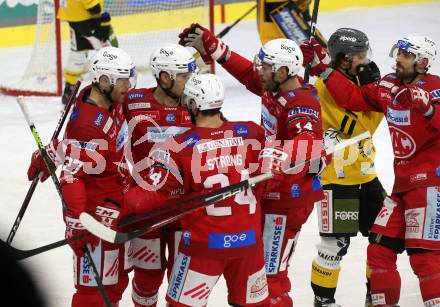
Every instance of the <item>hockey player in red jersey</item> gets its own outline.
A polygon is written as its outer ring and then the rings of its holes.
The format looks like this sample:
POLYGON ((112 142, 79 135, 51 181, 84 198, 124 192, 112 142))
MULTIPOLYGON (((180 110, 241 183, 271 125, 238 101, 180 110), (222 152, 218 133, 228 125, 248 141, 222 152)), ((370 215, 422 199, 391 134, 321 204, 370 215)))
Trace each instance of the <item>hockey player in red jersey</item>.
POLYGON ((373 306, 395 306, 399 301, 401 282, 396 266, 397 254, 406 249, 409 256, 412 269, 419 279, 419 285, 425 306, 440 306, 440 236, 438 235, 440 227, 440 154, 440 112, 438 105, 440 98, 440 77, 427 73, 436 58, 436 48, 433 40, 425 36, 407 36, 397 41, 390 53, 396 60, 395 72, 372 84, 359 87, 348 81, 339 72, 328 67, 325 52, 319 44, 311 45, 315 53, 315 59, 312 64, 311 74, 319 74, 325 81, 326 86, 338 104, 354 111, 379 111, 386 115, 395 158, 394 163, 395 181, 391 197, 385 199, 383 207, 375 221, 370 236, 370 244, 368 248, 368 264, 372 270, 371 277, 371 287, 373 306))
MULTIPOLYGON (((313 151, 318 154, 322 148, 322 139, 323 135, 320 108, 314 88, 304 83, 297 75, 302 65, 303 57, 300 49, 294 41, 287 39, 277 39, 267 42, 260 50, 253 63, 232 51, 209 31, 197 24, 193 24, 179 35, 181 44, 195 47, 206 61, 214 59, 220 64, 249 90, 262 98, 261 123, 266 131, 266 135, 270 135, 283 142, 291 141, 288 150, 298 160, 310 159, 313 151)), ((304 168, 301 176, 287 176, 279 186, 271 191, 264 193, 262 201, 264 228, 265 261, 272 306, 292 306, 292 300, 288 294, 292 286, 288 277, 288 267, 301 226, 305 223, 316 202, 324 198, 319 177, 314 175, 319 171, 320 161, 315 161, 310 174, 308 167, 304 168)))
MULTIPOLYGON (((260 171, 258 160, 260 151, 265 140, 264 130, 253 122, 226 122, 220 112, 224 97, 223 85, 217 76, 209 74, 193 76, 185 85, 184 98, 193 121, 196 127, 157 147, 150 151, 150 156, 155 162, 145 178, 158 192, 146 191, 139 186, 130 190, 126 198, 126 207, 137 213, 165 205, 170 191, 183 186, 185 193, 205 193, 210 189, 216 189, 237 183, 260 171)), ((235 196, 201 209, 181 220, 183 234, 170 278, 167 296, 168 306, 206 306, 209 295, 220 276, 224 275, 228 288, 228 303, 234 306, 267 306, 268 290, 264 267, 263 247, 261 227, 261 210, 258 197, 249 188, 235 196)), ((277 163, 268 163, 268 170, 277 163)))
MULTIPOLYGON (((127 93, 124 105, 124 112, 129 124, 130 146, 126 153, 127 159, 133 163, 133 183, 147 189, 147 185, 143 180, 147 167, 151 165, 148 154, 153 146, 188 130, 192 125, 187 109, 181 105, 180 100, 186 82, 197 69, 195 59, 187 49, 177 44, 165 44, 153 52, 150 59, 150 66, 157 82, 157 87, 134 89, 127 93)), ((168 267, 171 268, 176 252, 174 247, 178 245, 181 235, 177 223, 132 240, 134 274, 132 296, 135 307, 150 306, 156 306, 158 290, 162 282, 167 262, 165 255, 165 247, 168 242, 168 267)), ((177 199, 182 195, 183 191, 180 187, 170 192, 169 199, 177 199)))
MULTIPOLYGON (((104 303, 96 283, 91 266, 84 254, 83 248, 87 244, 112 303, 117 306, 124 290, 128 284, 127 271, 130 267, 128 252, 128 246, 115 245, 102 241, 88 233, 83 227, 78 218, 81 212, 88 212, 110 227, 116 227, 116 223, 120 219, 123 201, 123 194, 128 190, 129 174, 125 165, 124 148, 128 135, 128 131, 122 108, 125 94, 135 85, 135 67, 129 55, 119 48, 107 47, 98 51, 91 61, 90 73, 92 78, 92 85, 86 87, 80 93, 67 125, 64 138, 57 147, 57 142, 48 146, 49 155, 55 165, 63 165, 60 180, 62 192, 67 208, 63 215, 66 226, 66 239, 83 235, 85 239, 68 242, 74 253, 74 280, 76 291, 72 299, 72 307, 102 307, 104 303)), ((34 154, 28 174, 30 180, 41 170, 46 170, 39 155, 34 154)))

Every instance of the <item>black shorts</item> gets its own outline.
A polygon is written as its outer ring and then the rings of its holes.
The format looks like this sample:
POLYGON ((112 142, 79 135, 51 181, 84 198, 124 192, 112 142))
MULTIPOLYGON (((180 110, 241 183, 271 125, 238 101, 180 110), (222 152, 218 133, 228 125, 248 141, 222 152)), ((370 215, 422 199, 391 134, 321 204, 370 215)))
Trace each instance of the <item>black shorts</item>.
POLYGON ((378 213, 381 210, 386 193, 377 177, 371 181, 358 185, 346 185, 330 184, 322 186, 325 192, 326 198, 318 208, 318 214, 320 222, 320 235, 329 237, 342 236, 356 236, 359 230, 363 236, 368 236, 368 232, 372 226, 378 213))

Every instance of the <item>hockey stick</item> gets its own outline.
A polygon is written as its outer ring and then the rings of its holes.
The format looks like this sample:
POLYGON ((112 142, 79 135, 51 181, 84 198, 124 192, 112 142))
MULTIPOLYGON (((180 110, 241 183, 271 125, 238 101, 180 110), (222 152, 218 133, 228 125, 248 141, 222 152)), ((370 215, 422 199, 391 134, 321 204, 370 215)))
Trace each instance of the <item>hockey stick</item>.
POLYGON ((96 236, 106 241, 116 244, 120 244, 139 236, 146 232, 148 232, 173 222, 181 218, 182 217, 191 213, 202 207, 204 207, 225 199, 231 196, 235 195, 252 186, 258 183, 273 177, 274 176, 270 173, 259 175, 229 186, 220 189, 215 192, 217 192, 215 196, 203 197, 203 200, 197 204, 186 209, 172 216, 161 219, 153 224, 127 233, 115 231, 107 227, 100 223, 90 215, 84 212, 80 214, 80 221, 87 230, 96 236))
MULTIPOLYGON (((22 260, 36 255, 65 245, 69 242, 67 239, 63 239, 34 249, 27 250, 23 250, 15 248, 11 246, 8 247, 11 253, 16 260, 22 260)), ((211 198, 216 197, 216 202, 232 195, 233 194, 229 195, 233 187, 233 186, 228 186, 215 191, 209 193, 203 196, 197 196, 193 198, 188 201, 204 200, 211 197, 211 198)), ((139 218, 127 217, 121 224, 128 225, 153 217, 150 215, 145 216, 143 215, 139 218)), ((239 186, 238 191, 234 195, 242 190, 242 187, 247 183, 247 179, 245 182, 241 182, 235 185, 234 186, 239 186)), ((83 239, 83 236, 74 237, 69 240, 74 241, 83 239)), ((265 176, 271 177, 271 174, 265 174, 265 176)), ((159 214, 163 214, 162 210, 159 214)))
POLYGON ((100 276, 96 266, 91 255, 89 248, 88 248, 86 244, 83 248, 84 251, 86 256, 87 257, 90 264, 94 273, 95 280, 97 284, 98 289, 102 296, 106 307, 112 307, 112 304, 108 295, 107 291, 103 285, 101 276, 100 276))
MULTIPOLYGON (((39 181, 41 175, 41 171, 32 181, 21 207, 7 238, 6 242, 9 246, 14 238, 23 217, 26 211, 34 192, 39 181)), ((51 138, 51 141, 58 138, 65 121, 74 102, 77 93, 82 82, 78 81, 75 86, 71 94, 60 118, 58 122, 54 132, 51 138)))
MULTIPOLYGON (((315 36, 316 30, 316 26, 318 14, 319 4, 320 0, 314 0, 314 5, 312 15, 310 33, 310 37, 315 36)), ((304 80, 307 84, 309 80, 309 67, 306 67, 305 70, 304 76, 304 80)))
MULTIPOLYGON (((257 8, 257 5, 255 5, 230 25, 226 27, 220 32, 215 36, 218 38, 222 38, 227 34, 228 34, 230 30, 234 27, 247 16, 254 10, 257 8)), ((199 59, 201 56, 199 52, 197 52, 193 55, 195 59, 199 59)))
MULTIPOLYGON (((68 243, 66 239, 63 239, 56 242, 51 243, 34 249, 27 250, 23 250, 19 249, 9 246, 10 251, 17 260, 22 260, 56 248, 66 245, 68 243)), ((327 151, 327 154, 331 154, 335 152, 357 143, 362 140, 371 136, 371 134, 367 131, 357 136, 347 140, 343 141, 327 151)), ((164 211, 158 211, 154 210, 144 214, 141 214, 135 217, 131 216, 126 218, 119 223, 119 225, 127 225, 135 223, 156 217, 164 214, 164 211)), ((198 201, 202 200, 207 197, 217 196, 221 193, 229 192, 232 186, 230 186, 211 192, 205 195, 195 197, 188 200, 188 202, 193 201, 198 201)), ((81 240, 83 237, 81 236, 70 238, 71 241, 81 240)), ((171 208, 172 210, 175 208, 171 208)))
MULTIPOLYGON (((107 227, 99 222, 89 214, 84 212, 80 216, 81 222, 86 229, 97 237, 114 244, 120 244, 146 233, 156 229, 180 219, 184 216, 189 214, 197 210, 234 195, 258 183, 272 178, 273 174, 262 174, 242 181, 236 184, 225 187, 214 192, 216 195, 207 197, 208 194, 202 196, 201 202, 194 205, 179 212, 159 220, 148 226, 129 232, 119 232, 107 227)), ((370 131, 366 132, 338 144, 325 153, 329 155, 346 147, 357 143, 362 140, 371 136, 370 131)), ((283 172, 287 173, 291 173, 301 168, 306 164, 310 162, 321 158, 321 156, 311 158, 311 159, 297 163, 283 172)), ((150 215, 144 215, 145 219, 158 216, 158 210, 150 215)), ((170 213, 170 209, 160 210, 162 214, 170 213)), ((200 200, 200 195, 194 199, 200 200)))
MULTIPOLYGON (((13 256, 15 260, 22 260, 42 253, 51 250, 65 245, 68 243, 67 239, 64 239, 57 241, 40 247, 28 250, 24 250, 20 249, 10 246, 8 246, 8 248, 10 252, 13 256)), ((77 237, 71 238, 70 241, 73 241, 80 240, 84 237, 80 236, 79 236, 77 237)))
POLYGON ((216 37, 221 38, 225 36, 230 30, 247 16, 254 10, 257 8, 257 4, 250 9, 244 14, 240 17, 234 22, 230 25, 224 28, 221 32, 216 35, 216 37))
POLYGON ((57 191, 61 199, 63 210, 67 208, 62 195, 59 181, 50 163, 50 160, 48 156, 45 148, 42 142, 31 117, 26 104, 23 96, 17 97, 17 102, 19 105, 26 120, 34 138, 35 142, 37 143, 38 149, 54 183, 57 191))

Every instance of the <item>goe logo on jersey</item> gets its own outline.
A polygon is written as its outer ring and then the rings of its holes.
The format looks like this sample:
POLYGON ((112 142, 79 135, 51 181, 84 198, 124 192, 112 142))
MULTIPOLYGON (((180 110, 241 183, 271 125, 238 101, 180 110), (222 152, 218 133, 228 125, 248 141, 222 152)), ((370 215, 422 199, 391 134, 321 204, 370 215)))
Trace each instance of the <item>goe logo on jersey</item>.
POLYGON ((191 148, 195 146, 195 144, 199 142, 200 140, 200 139, 197 134, 192 134, 184 138, 184 141, 186 145, 186 147, 190 147, 191 148))
POLYGON ((212 233, 208 235, 208 247, 211 248, 217 249, 238 248, 253 245, 255 245, 256 241, 255 231, 253 229, 239 233, 231 234, 226 234, 212 233))

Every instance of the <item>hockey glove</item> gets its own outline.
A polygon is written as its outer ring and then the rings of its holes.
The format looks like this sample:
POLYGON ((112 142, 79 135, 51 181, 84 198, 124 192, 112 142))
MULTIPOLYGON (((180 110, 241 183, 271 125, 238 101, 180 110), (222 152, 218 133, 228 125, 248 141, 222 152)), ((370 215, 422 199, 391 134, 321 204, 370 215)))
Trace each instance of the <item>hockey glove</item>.
POLYGON ((229 47, 225 44, 219 39, 211 32, 207 29, 197 23, 193 23, 190 27, 184 29, 179 35, 179 44, 185 46, 190 47, 194 47, 201 54, 202 58, 206 64, 211 64, 213 60, 217 61, 221 64, 225 62, 229 58, 230 54, 229 47))
POLYGON ((380 71, 378 67, 374 62, 371 62, 365 65, 359 65, 357 68, 357 73, 358 85, 361 85, 360 86, 372 83, 380 79, 381 77, 380 71))
POLYGON ((84 251, 83 249, 86 244, 89 244, 92 251, 93 251, 95 247, 99 244, 99 238, 94 236, 86 230, 78 218, 74 217, 68 213, 65 213, 64 219, 66 226, 65 237, 67 240, 69 245, 75 254, 76 256, 80 257, 84 256, 84 251), (77 237, 81 236, 81 238, 77 237))
POLYGON ((271 191, 277 188, 283 180, 284 176, 284 169, 288 167, 288 154, 283 151, 282 148, 274 147, 275 148, 267 147, 261 150, 259 154, 259 159, 260 163, 261 173, 272 173, 274 177, 266 182, 265 191, 271 191))
MULTIPOLYGON (((28 168, 27 175, 30 182, 42 171, 42 176, 40 177, 40 181, 43 182, 51 175, 41 155, 39 150, 36 150, 32 155, 31 159, 31 163, 28 168)), ((58 147, 59 141, 56 139, 51 142, 45 147, 46 152, 49 159, 49 163, 52 170, 55 171, 58 166, 63 162, 62 158, 57 153, 56 148, 58 147)))
POLYGON ((304 57, 303 66, 309 66, 309 72, 311 76, 319 76, 323 79, 326 80, 332 71, 330 64, 331 60, 325 49, 324 49, 314 37, 310 37, 310 42, 308 41, 303 42, 300 46, 302 52, 304 57))
POLYGON ((110 198, 106 198, 103 203, 98 205, 95 212, 96 219, 106 226, 115 230, 116 230, 118 221, 121 219, 122 215, 121 213, 122 209, 120 203, 110 198))
POLYGON ((109 40, 111 23, 110 24, 111 19, 110 14, 107 12, 103 12, 99 18, 97 18, 98 24, 99 22, 96 33, 96 37, 102 42, 106 42, 109 40))
POLYGON ((432 100, 430 94, 426 91, 416 86, 412 85, 404 85, 404 86, 392 88, 392 93, 395 93, 395 100, 398 104, 404 108, 410 109, 417 113, 424 115, 425 117, 429 117, 433 116, 434 108, 432 105, 432 100))

